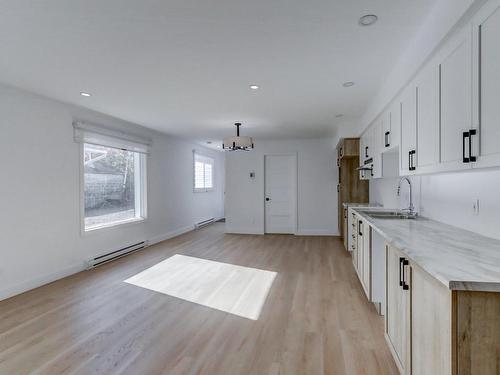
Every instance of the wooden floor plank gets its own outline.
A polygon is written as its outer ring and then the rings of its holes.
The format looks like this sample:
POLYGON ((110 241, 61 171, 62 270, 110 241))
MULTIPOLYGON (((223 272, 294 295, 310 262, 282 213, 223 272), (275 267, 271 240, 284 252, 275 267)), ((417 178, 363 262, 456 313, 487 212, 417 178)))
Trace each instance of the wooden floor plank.
POLYGON ((86 271, 12 298, 0 302, 0 374, 157 374, 306 375, 399 374, 383 338, 383 321, 365 297, 351 264, 351 259, 338 238, 277 235, 225 235, 223 223, 210 226, 161 243, 91 271, 86 271), (259 317, 255 321, 129 284, 125 280, 176 254, 278 272, 259 317))

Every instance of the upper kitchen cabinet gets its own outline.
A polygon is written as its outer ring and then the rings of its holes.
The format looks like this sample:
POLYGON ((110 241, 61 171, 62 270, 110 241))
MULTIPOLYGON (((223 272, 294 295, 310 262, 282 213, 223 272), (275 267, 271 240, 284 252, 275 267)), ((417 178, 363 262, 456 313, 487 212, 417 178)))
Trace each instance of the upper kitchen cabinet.
POLYGON ((441 170, 453 170, 470 168, 469 141, 474 134, 472 119, 472 39, 470 27, 466 27, 445 45, 438 56, 440 80, 440 142, 441 148, 440 152, 441 170))
POLYGON ((371 135, 371 149, 370 158, 372 159, 371 166, 372 170, 371 175, 372 178, 382 178, 382 157, 383 139, 382 135, 385 119, 383 116, 379 116, 373 124, 370 129, 371 135))
POLYGON ((401 115, 400 110, 400 100, 395 100, 383 114, 382 131, 382 144, 381 148, 382 152, 393 150, 399 146, 400 138, 401 115))
POLYGON ((469 150, 466 156, 473 159, 477 155, 477 163, 472 167, 491 167, 500 165, 500 45, 500 0, 492 0, 482 7, 473 19, 474 43, 474 76, 477 80, 474 85, 475 107, 474 119, 478 126, 477 138, 472 132, 468 135, 466 143, 471 142, 473 150, 469 150))
POLYGON ((417 162, 416 146, 417 140, 416 105, 416 88, 412 82, 404 91, 400 100, 401 122, 401 134, 400 157, 400 175, 407 175, 415 173, 417 162))
POLYGON ((417 77, 415 82, 416 92, 416 126, 417 130, 416 143, 416 155, 410 156, 410 166, 419 173, 424 173, 429 171, 439 163, 439 70, 437 64, 432 60, 422 71, 417 77))

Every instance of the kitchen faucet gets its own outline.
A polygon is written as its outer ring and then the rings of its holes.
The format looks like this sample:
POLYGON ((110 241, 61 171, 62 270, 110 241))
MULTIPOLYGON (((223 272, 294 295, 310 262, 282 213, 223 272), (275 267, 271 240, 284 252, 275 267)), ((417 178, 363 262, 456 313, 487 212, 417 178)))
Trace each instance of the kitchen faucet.
POLYGON ((412 185, 410 180, 406 177, 402 177, 399 182, 398 184, 397 195, 400 196, 401 186, 402 182, 404 181, 408 182, 409 188, 409 207, 406 209, 403 210, 408 211, 408 214, 411 215, 416 215, 414 208, 412 197, 412 185))

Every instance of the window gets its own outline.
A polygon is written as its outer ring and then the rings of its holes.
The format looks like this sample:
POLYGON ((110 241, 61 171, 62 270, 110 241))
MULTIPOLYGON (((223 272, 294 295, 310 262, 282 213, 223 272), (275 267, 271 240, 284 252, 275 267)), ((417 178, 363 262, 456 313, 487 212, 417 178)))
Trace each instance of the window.
POLYGON ((146 154, 147 148, 133 142, 123 140, 123 135, 119 134, 121 138, 113 138, 108 135, 102 136, 92 131, 75 126, 75 139, 82 144, 82 161, 83 228, 85 232, 132 222, 141 221, 146 218, 146 154))
POLYGON ((214 186, 214 178, 213 174, 214 168, 214 159, 201 155, 195 152, 194 155, 193 178, 194 182, 194 192, 205 192, 212 191, 214 186))

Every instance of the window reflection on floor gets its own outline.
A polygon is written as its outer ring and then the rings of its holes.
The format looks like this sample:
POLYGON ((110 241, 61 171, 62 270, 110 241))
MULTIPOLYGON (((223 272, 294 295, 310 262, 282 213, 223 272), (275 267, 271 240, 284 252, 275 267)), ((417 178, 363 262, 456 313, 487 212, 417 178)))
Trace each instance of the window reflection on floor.
POLYGON ((124 281, 131 284, 192 302, 253 320, 258 319, 270 289, 277 273, 270 271, 236 265, 177 254, 124 281))

